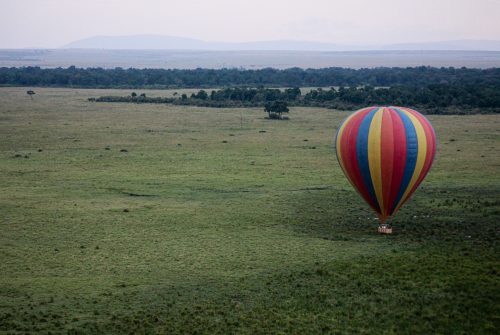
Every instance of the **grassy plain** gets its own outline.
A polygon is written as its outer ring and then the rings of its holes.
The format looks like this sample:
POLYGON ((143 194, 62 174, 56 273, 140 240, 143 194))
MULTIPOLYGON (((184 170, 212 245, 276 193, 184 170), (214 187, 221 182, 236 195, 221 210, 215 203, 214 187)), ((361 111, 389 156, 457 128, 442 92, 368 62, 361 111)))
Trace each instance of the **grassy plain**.
MULTIPOLYGON (((395 233, 391 236, 377 235, 374 216, 354 192, 338 167, 331 145, 334 133, 347 112, 310 108, 292 108, 289 121, 267 121, 261 109, 215 109, 159 105, 89 103, 87 97, 127 93, 131 91, 103 90, 39 89, 32 101, 22 88, 0 88, 0 333, 249 333, 481 334, 498 333, 500 320, 499 242, 500 196, 500 115, 429 116, 439 139, 436 163, 414 198, 394 217, 395 233)), ((165 91, 147 91, 147 95, 166 95, 165 91)))

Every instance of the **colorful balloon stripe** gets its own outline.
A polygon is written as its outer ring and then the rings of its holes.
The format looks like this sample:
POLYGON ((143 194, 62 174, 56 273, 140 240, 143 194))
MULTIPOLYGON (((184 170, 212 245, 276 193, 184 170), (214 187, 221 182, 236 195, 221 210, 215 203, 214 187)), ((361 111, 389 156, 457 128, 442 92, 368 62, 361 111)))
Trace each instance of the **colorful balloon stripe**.
POLYGON ((368 107, 351 114, 342 124, 337 133, 335 141, 336 151, 340 166, 350 182, 365 200, 378 214, 382 222, 395 213, 411 196, 428 172, 434 159, 436 143, 434 131, 427 119, 419 113, 408 108, 398 107, 368 107))

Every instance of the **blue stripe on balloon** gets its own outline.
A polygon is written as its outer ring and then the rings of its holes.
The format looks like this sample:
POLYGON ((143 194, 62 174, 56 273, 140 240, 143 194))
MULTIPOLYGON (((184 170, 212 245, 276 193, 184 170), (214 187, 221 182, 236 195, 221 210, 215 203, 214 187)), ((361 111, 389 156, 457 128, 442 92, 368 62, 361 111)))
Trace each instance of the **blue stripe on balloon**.
POLYGON ((368 142, 369 132, 373 117, 380 108, 375 108, 365 116, 360 125, 357 136, 356 145, 356 152, 360 173, 364 182, 366 188, 371 198, 373 203, 376 207, 379 212, 380 208, 376 198, 369 167, 368 152, 368 142))
POLYGON ((402 120, 405 129, 406 141, 406 159, 404 171, 403 176, 399 190, 395 201, 392 205, 391 214, 392 212, 400 201, 408 186, 415 170, 418 153, 418 143, 417 134, 414 126, 411 120, 402 112, 399 109, 395 108, 395 110, 398 114, 402 120))

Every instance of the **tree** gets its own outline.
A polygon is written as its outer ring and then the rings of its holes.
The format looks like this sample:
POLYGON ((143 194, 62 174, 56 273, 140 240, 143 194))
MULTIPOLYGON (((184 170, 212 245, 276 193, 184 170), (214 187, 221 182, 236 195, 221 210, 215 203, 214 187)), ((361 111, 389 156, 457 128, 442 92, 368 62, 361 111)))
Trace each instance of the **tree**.
POLYGON ((289 109, 287 103, 284 101, 274 101, 272 102, 267 102, 264 107, 264 111, 268 113, 268 117, 271 119, 283 119, 282 113, 288 113, 289 109))
POLYGON ((300 88, 288 88, 290 89, 285 89, 285 91, 286 99, 289 101, 298 99, 301 95, 301 93, 300 88))
POLYGON ((197 95, 197 98, 202 100, 206 100, 208 99, 208 95, 205 90, 200 90, 197 95))
POLYGON ((201 90, 197 93, 193 93, 191 94, 191 98, 194 99, 207 100, 209 96, 208 95, 205 90, 201 90))
POLYGON ((137 95, 134 91, 133 93, 132 91, 131 96, 135 98, 136 96, 137 98, 137 95))
POLYGON ((32 90, 28 90, 26 93, 30 96, 31 99, 33 99, 33 95, 37 94, 32 90))
POLYGON ((146 98, 146 94, 145 93, 141 93, 143 94, 140 94, 140 97, 146 98))

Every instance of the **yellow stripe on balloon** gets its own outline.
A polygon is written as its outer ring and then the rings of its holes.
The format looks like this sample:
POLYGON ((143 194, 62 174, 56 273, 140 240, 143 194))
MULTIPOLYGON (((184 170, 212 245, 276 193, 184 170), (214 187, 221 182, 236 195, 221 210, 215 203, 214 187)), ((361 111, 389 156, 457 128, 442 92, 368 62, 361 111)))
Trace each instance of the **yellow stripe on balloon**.
POLYGON ((404 193, 394 211, 394 212, 398 210, 401 205, 406 201, 409 194, 412 189, 417 181, 422 171, 426 158, 427 146, 426 135, 423 126, 417 118, 407 111, 401 108, 399 110, 405 114, 412 122, 416 132, 418 145, 418 152, 417 159, 414 172, 410 181, 404 193))
POLYGON ((374 115, 369 129, 368 140, 368 156, 369 168, 372 182, 377 200, 381 210, 383 217, 385 214, 383 201, 382 182, 381 155, 381 138, 382 118, 385 108, 380 108, 374 115))

